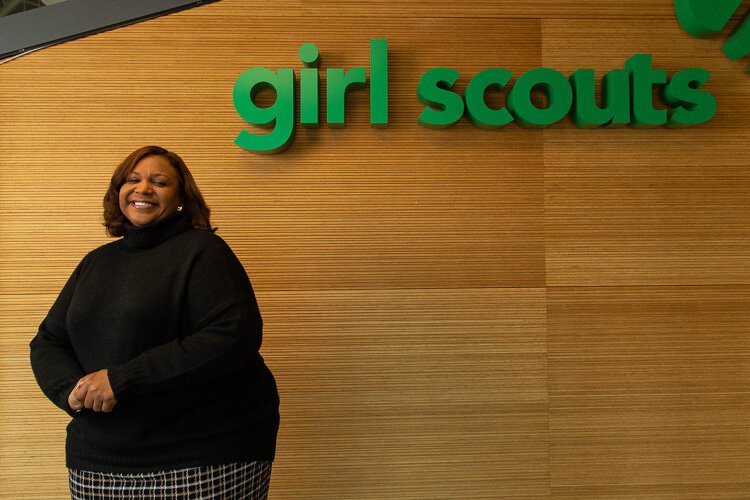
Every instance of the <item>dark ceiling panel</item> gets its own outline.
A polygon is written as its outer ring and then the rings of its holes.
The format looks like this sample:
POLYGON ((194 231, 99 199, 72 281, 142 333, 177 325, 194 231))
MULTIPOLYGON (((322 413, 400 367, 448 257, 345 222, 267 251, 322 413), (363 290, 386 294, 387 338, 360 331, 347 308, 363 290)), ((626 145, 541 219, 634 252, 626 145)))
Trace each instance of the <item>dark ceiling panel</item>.
POLYGON ((0 18, 0 59, 23 53, 29 50, 58 43, 170 13, 218 0, 185 1, 181 0, 67 0, 62 2, 0 18))

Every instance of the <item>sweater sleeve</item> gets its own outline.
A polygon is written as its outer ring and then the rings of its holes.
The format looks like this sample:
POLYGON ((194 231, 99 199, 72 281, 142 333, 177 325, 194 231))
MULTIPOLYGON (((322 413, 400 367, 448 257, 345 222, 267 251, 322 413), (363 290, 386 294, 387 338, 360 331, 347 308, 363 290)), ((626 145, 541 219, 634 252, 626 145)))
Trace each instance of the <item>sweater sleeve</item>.
POLYGON ((211 234, 211 240, 201 250, 192 263, 183 305, 188 317, 189 330, 186 335, 145 351, 127 362, 108 368, 108 375, 115 397, 119 402, 129 396, 165 391, 220 379, 224 377, 239 373, 257 358, 262 338, 262 320, 250 282, 242 265, 231 250, 221 238, 211 234))
POLYGON ((46 396, 57 406, 73 417, 77 415, 68 405, 68 397, 78 380, 86 374, 79 362, 72 346, 66 326, 66 318, 69 305, 76 287, 80 263, 65 285, 40 326, 37 334, 30 343, 30 354, 31 366, 38 384, 46 396))

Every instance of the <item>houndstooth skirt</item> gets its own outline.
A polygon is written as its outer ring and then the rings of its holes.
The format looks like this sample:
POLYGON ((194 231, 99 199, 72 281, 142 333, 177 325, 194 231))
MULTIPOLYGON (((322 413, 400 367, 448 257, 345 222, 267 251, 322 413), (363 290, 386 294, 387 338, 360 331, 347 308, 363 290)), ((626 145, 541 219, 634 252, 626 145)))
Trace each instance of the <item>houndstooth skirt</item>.
POLYGON ((150 500, 192 500, 205 499, 228 500, 265 500, 268 495, 272 463, 268 461, 242 462, 218 466, 197 467, 151 473, 134 474, 104 473, 69 469, 69 483, 72 500, 118 500, 127 499, 150 500))

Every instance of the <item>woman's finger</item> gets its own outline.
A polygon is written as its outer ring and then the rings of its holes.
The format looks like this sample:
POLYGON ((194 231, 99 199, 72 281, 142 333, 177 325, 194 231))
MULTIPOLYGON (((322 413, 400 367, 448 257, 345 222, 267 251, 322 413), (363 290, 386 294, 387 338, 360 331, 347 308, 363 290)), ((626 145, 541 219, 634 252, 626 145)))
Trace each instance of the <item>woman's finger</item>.
POLYGON ((88 382, 84 377, 77 383, 73 391, 76 399, 82 402, 85 400, 87 393, 88 386, 88 382))
POLYGON ((115 402, 112 400, 108 399, 103 402, 102 408, 102 412, 107 413, 111 412, 115 406, 115 402))
POLYGON ((75 411, 77 411, 83 408, 83 404, 75 397, 75 389, 69 394, 68 399, 68 404, 71 409, 75 411))
POLYGON ((88 391, 85 398, 84 403, 85 408, 92 409, 95 401, 95 398, 94 391, 88 391))

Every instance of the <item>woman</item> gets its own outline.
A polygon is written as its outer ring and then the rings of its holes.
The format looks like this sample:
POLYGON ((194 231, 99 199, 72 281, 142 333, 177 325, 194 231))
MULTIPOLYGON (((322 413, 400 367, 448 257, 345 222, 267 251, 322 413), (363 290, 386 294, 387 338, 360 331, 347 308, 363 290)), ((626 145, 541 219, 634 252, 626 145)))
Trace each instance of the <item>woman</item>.
POLYGON ((160 147, 150 146, 133 151, 116 169, 104 198, 104 223, 110 236, 123 236, 85 255, 62 290, 31 343, 31 363, 39 385, 50 400, 73 417, 67 429, 66 456, 72 498, 205 498, 266 498, 279 421, 277 388, 273 377, 259 353, 262 335, 262 322, 253 291, 243 267, 226 243, 211 229, 208 207, 181 157, 160 147))

